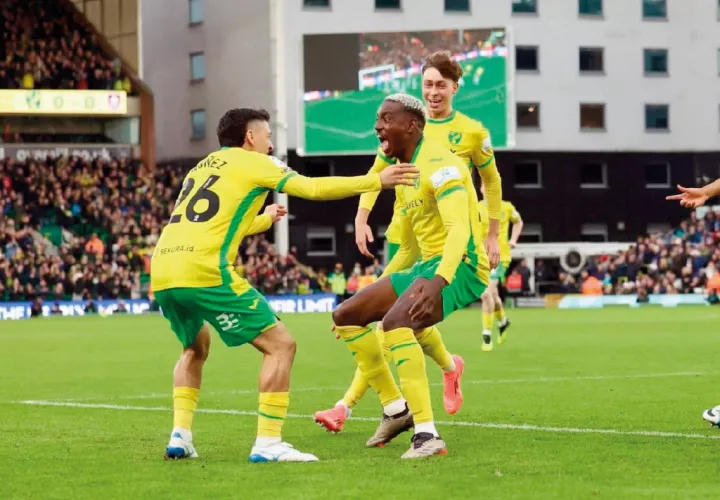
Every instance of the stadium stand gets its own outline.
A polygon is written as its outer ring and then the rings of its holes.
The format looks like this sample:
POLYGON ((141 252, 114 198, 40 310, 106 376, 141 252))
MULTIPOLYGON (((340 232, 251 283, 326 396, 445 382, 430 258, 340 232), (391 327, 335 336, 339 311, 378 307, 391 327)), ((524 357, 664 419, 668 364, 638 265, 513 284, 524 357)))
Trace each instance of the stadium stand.
MULTIPOLYGON (((138 298, 147 296, 150 255, 162 228, 172 209, 187 167, 166 166, 152 173, 137 161, 87 161, 76 158, 50 158, 43 162, 14 162, 6 158, 0 164, 0 211, 5 222, 0 229, 0 298, 7 300, 32 300, 38 295, 45 299, 138 298)), ((244 242, 236 267, 266 294, 306 294, 327 289, 327 278, 324 272, 317 273, 299 262, 295 254, 280 258, 265 237, 258 235, 244 242)))
POLYGON ((0 12, 0 21, 3 27, 0 39, 0 89, 65 89, 124 90, 130 93, 133 89, 129 77, 122 73, 121 61, 104 53, 97 38, 64 3, 41 0, 2 0, 0 12))
MULTIPOLYGON (((590 259, 586 269, 578 277, 563 273, 559 273, 559 291, 563 293, 578 293, 593 294, 599 291, 604 294, 674 294, 704 293, 709 296, 715 295, 720 288, 720 276, 718 272, 720 227, 720 218, 712 209, 700 218, 694 213, 677 228, 668 232, 639 237, 634 245, 618 256, 601 256, 590 259)), ((547 269, 544 265, 536 271, 536 279, 547 279, 547 269)))

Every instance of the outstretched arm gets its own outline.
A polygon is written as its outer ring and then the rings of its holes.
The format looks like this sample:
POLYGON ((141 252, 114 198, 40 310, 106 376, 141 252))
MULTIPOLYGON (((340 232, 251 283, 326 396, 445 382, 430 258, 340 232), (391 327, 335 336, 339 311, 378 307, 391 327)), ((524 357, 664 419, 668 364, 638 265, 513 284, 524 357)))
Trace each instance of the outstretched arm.
POLYGON ((667 196, 665 200, 678 200, 682 206, 689 208, 696 208, 705 204, 706 201, 710 198, 720 195, 720 179, 700 188, 688 188, 678 185, 677 187, 681 194, 667 196))

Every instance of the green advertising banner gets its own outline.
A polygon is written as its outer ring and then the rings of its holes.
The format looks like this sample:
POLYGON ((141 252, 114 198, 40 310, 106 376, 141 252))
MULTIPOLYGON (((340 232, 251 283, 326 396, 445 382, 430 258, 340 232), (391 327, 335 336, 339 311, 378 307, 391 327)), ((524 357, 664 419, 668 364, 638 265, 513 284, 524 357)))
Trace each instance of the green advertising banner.
MULTIPOLYGON (((397 92, 406 92, 421 98, 422 79, 420 63, 399 70, 397 64, 380 64, 358 70, 358 90, 340 91, 305 91, 303 102, 304 122, 304 143, 300 142, 299 153, 303 155, 327 155, 374 154, 379 143, 374 128, 376 113, 385 96, 397 92)), ((504 45, 485 46, 478 49, 453 54, 464 70, 460 88, 454 100, 454 108, 482 122, 491 133, 493 144, 497 150, 514 146, 514 128, 512 124, 512 93, 509 87, 507 49, 504 45)), ((499 32, 494 30, 496 38, 499 32)), ((501 36, 504 43, 504 31, 501 36)))

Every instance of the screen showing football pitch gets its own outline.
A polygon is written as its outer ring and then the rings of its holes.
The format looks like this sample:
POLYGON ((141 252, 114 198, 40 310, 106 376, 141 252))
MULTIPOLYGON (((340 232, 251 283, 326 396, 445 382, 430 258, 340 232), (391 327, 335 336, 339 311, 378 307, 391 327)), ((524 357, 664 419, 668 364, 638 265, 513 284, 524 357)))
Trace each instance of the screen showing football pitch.
POLYGON ((378 145, 374 127, 376 113, 385 96, 397 92, 405 92, 421 97, 422 79, 421 70, 423 59, 437 50, 449 50, 464 69, 459 90, 454 100, 454 108, 482 122, 490 131, 494 147, 498 149, 513 147, 514 137, 511 71, 508 62, 509 44, 505 28, 381 33, 362 33, 319 35, 304 35, 303 40, 303 91, 300 114, 299 155, 374 154, 378 145))

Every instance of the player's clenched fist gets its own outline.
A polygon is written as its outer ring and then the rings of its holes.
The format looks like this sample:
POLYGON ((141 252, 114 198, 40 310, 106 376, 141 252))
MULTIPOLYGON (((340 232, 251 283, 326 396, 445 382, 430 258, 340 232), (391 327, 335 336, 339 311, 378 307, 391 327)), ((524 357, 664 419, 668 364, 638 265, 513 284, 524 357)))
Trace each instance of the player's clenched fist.
POLYGON ((266 207, 263 214, 270 216, 274 224, 275 223, 282 219, 288 213, 287 209, 283 206, 278 204, 271 204, 266 207))
POLYGON ((386 168, 379 174, 383 188, 388 188, 400 185, 406 185, 410 186, 414 184, 414 180, 419 177, 419 171, 415 166, 408 164, 397 164, 386 168))

